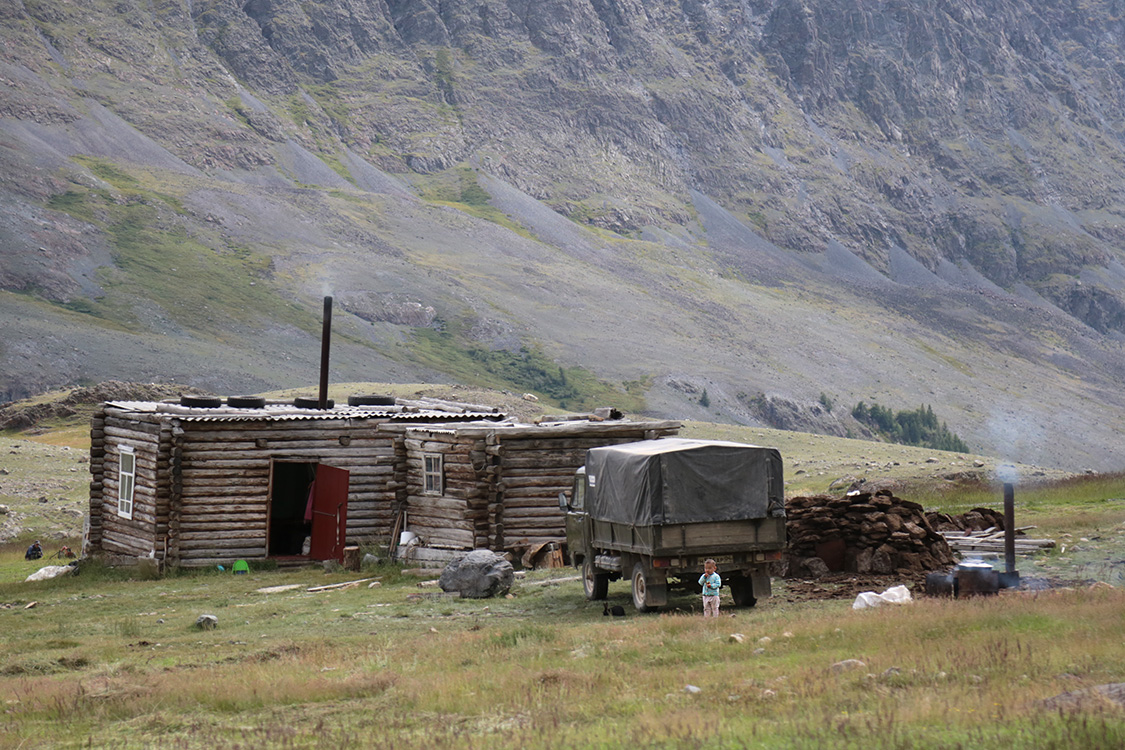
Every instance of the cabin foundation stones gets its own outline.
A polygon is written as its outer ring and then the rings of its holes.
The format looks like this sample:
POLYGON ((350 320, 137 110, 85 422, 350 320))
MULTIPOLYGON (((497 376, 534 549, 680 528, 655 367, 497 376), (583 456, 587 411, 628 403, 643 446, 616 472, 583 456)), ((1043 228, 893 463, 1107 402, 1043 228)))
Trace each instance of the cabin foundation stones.
POLYGON ((788 544, 787 575, 791 577, 818 577, 829 572, 843 571, 860 574, 893 574, 914 577, 924 572, 949 568, 954 562, 953 554, 945 540, 931 525, 921 505, 895 497, 887 491, 873 494, 861 493, 838 497, 824 495, 791 498, 786 503, 788 544))

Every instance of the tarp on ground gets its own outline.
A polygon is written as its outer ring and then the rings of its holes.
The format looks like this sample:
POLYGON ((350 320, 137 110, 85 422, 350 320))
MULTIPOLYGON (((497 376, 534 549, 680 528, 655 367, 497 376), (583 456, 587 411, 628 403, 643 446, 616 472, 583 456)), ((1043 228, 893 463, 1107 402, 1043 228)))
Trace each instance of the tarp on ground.
POLYGON ((784 516, 783 465, 779 450, 732 442, 666 438, 594 448, 587 452, 586 469, 589 488, 588 507, 592 518, 637 526, 740 520, 784 516))

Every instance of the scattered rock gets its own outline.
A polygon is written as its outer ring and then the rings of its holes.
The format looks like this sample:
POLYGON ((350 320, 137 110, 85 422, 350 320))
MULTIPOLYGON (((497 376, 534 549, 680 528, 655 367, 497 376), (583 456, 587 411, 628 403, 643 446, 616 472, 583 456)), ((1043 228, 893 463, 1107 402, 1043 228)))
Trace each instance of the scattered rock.
POLYGON ((728 642, 730 642, 742 644, 745 640, 745 636, 741 633, 733 633, 728 636, 728 642))
POLYGON ((1067 692, 1042 701, 1043 707, 1052 710, 1075 710, 1097 708, 1112 708, 1117 709, 1125 707, 1125 683, 1110 683, 1083 690, 1067 692))
POLYGON ((831 669, 835 672, 842 672, 857 669, 865 669, 867 665, 859 659, 846 659, 832 665, 831 669))
POLYGON ((50 565, 42 568, 28 576, 24 581, 40 581, 47 580, 61 576, 75 573, 77 568, 69 565, 59 566, 50 565))
POLYGON ((701 688, 694 685, 689 684, 684 687, 683 692, 691 694, 699 694, 703 692, 701 688))
POLYGON ((511 563, 502 556, 489 550, 475 550, 452 559, 442 573, 438 583, 442 590, 448 592, 458 592, 462 598, 488 598, 499 595, 507 595, 514 581, 514 569, 511 563))

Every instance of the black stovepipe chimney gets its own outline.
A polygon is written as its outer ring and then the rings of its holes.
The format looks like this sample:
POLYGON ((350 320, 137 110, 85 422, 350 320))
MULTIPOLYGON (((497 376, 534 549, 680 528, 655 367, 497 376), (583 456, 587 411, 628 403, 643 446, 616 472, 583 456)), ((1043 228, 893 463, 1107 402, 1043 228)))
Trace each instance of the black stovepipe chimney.
POLYGON ((321 362, 320 371, 319 398, 318 409, 327 410, 328 394, 330 341, 331 337, 332 296, 325 296, 324 303, 321 362))

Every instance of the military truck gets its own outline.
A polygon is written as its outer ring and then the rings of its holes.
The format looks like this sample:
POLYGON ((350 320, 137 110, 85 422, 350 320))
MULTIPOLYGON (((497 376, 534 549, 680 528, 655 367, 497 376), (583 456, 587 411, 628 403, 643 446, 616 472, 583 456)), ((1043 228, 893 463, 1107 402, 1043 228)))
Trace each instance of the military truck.
POLYGON ((586 598, 594 601, 607 598, 609 582, 625 578, 631 582, 633 603, 641 613, 667 604, 669 588, 679 587, 697 591, 704 560, 715 558, 722 580, 737 606, 753 606, 758 599, 772 595, 768 564, 780 559, 786 542, 782 460, 778 450, 731 442, 665 438, 594 448, 587 452, 585 465, 576 472, 572 493, 559 493, 560 507, 565 511, 568 548, 573 564, 581 570, 586 598))

